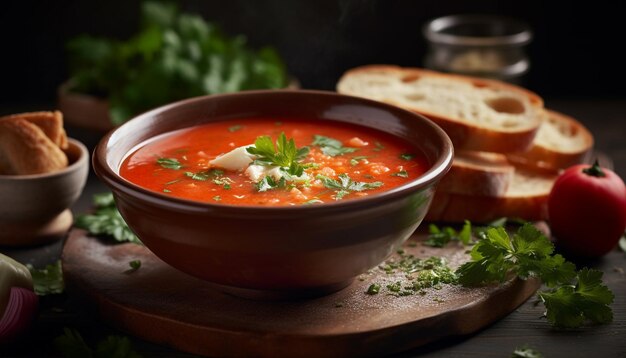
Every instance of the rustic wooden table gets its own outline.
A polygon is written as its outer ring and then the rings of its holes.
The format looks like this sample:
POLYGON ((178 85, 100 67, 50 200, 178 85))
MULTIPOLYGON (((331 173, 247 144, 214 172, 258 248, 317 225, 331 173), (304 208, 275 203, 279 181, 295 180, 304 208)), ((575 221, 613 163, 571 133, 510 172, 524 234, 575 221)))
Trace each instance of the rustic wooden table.
MULTIPOLYGON (((536 349, 546 357, 626 357, 626 253, 616 250, 600 260, 578 264, 597 268, 605 272, 604 280, 616 295, 613 306, 614 322, 607 325, 570 330, 557 330, 550 327, 542 316, 543 308, 531 299, 505 318, 473 335, 445 339, 400 355, 402 357, 422 356, 427 357, 509 357, 515 348, 527 345, 536 349)), ((83 301, 69 294, 42 297, 41 312, 29 335, 23 339, 8 346, 0 347, 0 357, 34 357, 59 355, 53 347, 53 339, 62 334, 64 327, 78 329, 88 342, 98 341, 110 334, 125 335, 99 322, 96 313, 86 309, 83 301)), ((583 122, 595 136, 596 141, 595 148, 611 159, 614 169, 622 178, 626 178, 626 100, 620 99, 600 100, 547 100, 547 107, 569 114, 583 122)), ((61 248, 61 241, 35 248, 15 249, 0 247, 0 251, 25 263, 31 263, 37 267, 58 260, 61 248)), ((161 346, 133 338, 133 347, 145 357, 190 357, 190 355, 161 346)), ((82 196, 73 208, 74 213, 82 213, 90 209, 92 194, 107 190, 92 173, 82 196)), ((70 127, 68 133, 93 148, 101 134, 70 127)), ((0 114, 52 108, 51 106, 40 105, 1 109, 0 114)))

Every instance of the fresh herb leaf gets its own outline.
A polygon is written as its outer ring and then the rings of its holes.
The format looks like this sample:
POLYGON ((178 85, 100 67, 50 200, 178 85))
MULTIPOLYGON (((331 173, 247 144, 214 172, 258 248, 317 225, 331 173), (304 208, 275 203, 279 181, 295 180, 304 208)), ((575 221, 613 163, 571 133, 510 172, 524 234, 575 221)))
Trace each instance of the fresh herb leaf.
POLYGON ((303 203, 303 205, 307 205, 318 204, 323 203, 323 201, 319 199, 315 198, 310 200, 309 200, 303 203))
POLYGON ((325 155, 332 156, 336 156, 354 152, 359 149, 350 147, 344 147, 342 143, 338 140, 333 138, 319 135, 314 135, 314 139, 312 145, 318 146, 322 151, 325 155))
POLYGON ((141 244, 140 240, 137 237, 130 229, 124 221, 116 207, 111 193, 94 195, 95 214, 83 214, 78 216, 75 221, 75 226, 86 230, 93 235, 102 235, 111 237, 120 242, 129 242, 141 244))
POLYGON ((602 271, 584 268, 578 272, 576 285, 563 285, 553 290, 540 292, 539 297, 545 305, 546 309, 545 315, 550 323, 558 327, 569 328, 575 328, 580 326, 587 321, 598 324, 607 323, 613 321, 613 314, 609 305, 613 302, 614 296, 610 289, 602 283, 602 271))
POLYGON ((281 179, 277 181, 272 177, 270 176, 265 176, 262 180, 257 183, 256 186, 258 192, 262 192, 274 189, 287 187, 286 186, 286 179, 283 177, 279 178, 281 179))
POLYGON ((408 178, 409 176, 407 171, 406 170, 402 170, 396 173, 391 174, 391 176, 395 176, 399 177, 408 178))
POLYGON ((179 159, 171 158, 158 158, 157 160, 157 164, 164 168, 169 169, 178 170, 182 168, 184 166, 177 160, 179 159))
POLYGON ((171 193, 172 191, 168 189, 163 189, 162 191, 165 193, 171 193))
POLYGON ((546 316, 551 324, 559 327, 572 328, 577 327, 588 321, 595 323, 609 323, 613 317, 610 305, 614 298, 613 293, 601 282, 602 272, 585 268, 576 273, 574 264, 566 261, 561 255, 553 254, 554 246, 543 234, 530 223, 526 223, 510 238, 503 227, 491 228, 486 230, 484 238, 480 239, 471 251, 471 261, 467 262, 457 269, 460 283, 467 286, 500 282, 512 276, 516 276, 525 279, 533 277, 541 278, 546 285, 554 288, 538 293, 546 308, 546 316))
POLYGON ((523 347, 519 347, 514 350, 511 357, 514 358, 543 358, 543 355, 538 351, 529 347, 525 346, 523 347))
POLYGON ((67 47, 73 91, 109 98, 110 116, 115 123, 119 124, 136 114, 155 107, 181 99, 202 95, 266 88, 282 88, 287 85, 288 79, 285 65, 275 50, 267 47, 256 50, 250 49, 244 36, 226 36, 215 24, 207 22, 196 14, 182 13, 170 2, 145 1, 142 6, 139 32, 125 41, 87 36, 81 36, 70 41, 67 47))
POLYGON ((229 132, 233 133, 234 132, 238 131, 244 127, 241 125, 233 125, 228 128, 229 132))
POLYGON ((386 147, 379 142, 377 141, 374 143, 375 147, 373 150, 377 152, 382 151, 380 150, 386 149, 384 148, 386 147))
POLYGON ((356 182, 351 179, 347 174, 343 173, 338 176, 338 180, 330 178, 326 176, 321 175, 317 175, 317 179, 321 180, 323 184, 326 188, 331 189, 336 191, 335 199, 340 200, 346 195, 354 191, 358 192, 366 190, 374 189, 382 186, 384 184, 378 181, 369 183, 363 182, 356 182))
POLYGON ((408 161, 414 158, 415 157, 413 154, 405 153, 404 153, 399 156, 399 157, 404 160, 408 161))
POLYGON ((59 259, 56 263, 47 265, 44 269, 36 269, 31 265, 27 265, 32 277, 34 291, 37 295, 42 296, 53 294, 59 294, 64 292, 64 285, 61 261, 59 259))
POLYGON ((109 336, 97 343, 96 350, 92 349, 84 340, 78 331, 65 327, 64 334, 55 338, 54 343, 57 350, 66 358, 108 358, 112 357, 117 358, 141 358, 140 354, 133 350, 129 338, 115 335, 109 336))
POLYGON ((458 233, 454 228, 447 226, 440 228, 434 224, 429 224, 429 234, 428 238, 424 243, 425 245, 435 247, 443 247, 452 241, 459 241, 468 246, 472 241, 472 227, 470 222, 466 220, 461 230, 458 233))
POLYGON ((304 168, 301 162, 309 152, 309 148, 305 147, 297 148, 293 139, 287 139, 283 131, 274 144, 269 136, 259 136, 255 141, 255 146, 246 148, 247 152, 257 156, 254 162, 255 164, 267 166, 277 166, 286 169, 290 175, 298 177, 303 174, 304 168))
POLYGON ((356 156, 350 159, 350 163, 353 167, 354 166, 358 165, 359 162, 364 160, 368 158, 367 156, 356 156))

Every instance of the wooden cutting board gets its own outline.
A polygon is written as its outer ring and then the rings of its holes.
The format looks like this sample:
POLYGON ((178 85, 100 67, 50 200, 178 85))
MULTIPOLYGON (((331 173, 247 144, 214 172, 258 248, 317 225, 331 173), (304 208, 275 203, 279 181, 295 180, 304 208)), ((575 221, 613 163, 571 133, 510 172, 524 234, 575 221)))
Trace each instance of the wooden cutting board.
MULTIPOLYGON (((383 270, 375 269, 356 280, 349 287, 328 296, 298 301, 255 301, 231 296, 217 290, 209 284, 170 267, 142 246, 131 244, 112 244, 87 236, 84 230, 73 229, 65 244, 62 256, 64 273, 69 293, 83 294, 95 305, 103 320, 124 331, 147 340, 191 353, 209 356, 322 357, 379 356, 407 350, 441 338, 472 333, 507 315, 530 297, 540 285, 538 281, 512 280, 500 286, 473 288, 445 285, 439 289, 428 289, 424 295, 397 297, 385 294, 384 288, 377 296, 364 293, 373 282, 384 286, 393 281, 383 270), (133 272, 127 272, 131 260, 141 260, 141 267, 133 272)), ((452 243, 445 248, 432 248, 421 244, 427 235, 417 233, 405 245, 405 252, 420 257, 443 256, 455 267, 467 260, 466 248, 452 243)))

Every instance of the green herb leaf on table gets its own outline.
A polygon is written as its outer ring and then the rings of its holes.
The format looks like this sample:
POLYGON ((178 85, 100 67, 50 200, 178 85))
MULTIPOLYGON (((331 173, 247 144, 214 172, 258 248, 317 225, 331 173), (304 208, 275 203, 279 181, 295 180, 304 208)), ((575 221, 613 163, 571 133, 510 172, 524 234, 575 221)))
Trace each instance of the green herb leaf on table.
POLYGON ((354 181, 350 178, 348 174, 343 173, 338 176, 338 180, 330 178, 326 176, 321 175, 317 175, 317 179, 321 180, 323 184, 326 188, 331 189, 336 191, 335 200, 341 200, 344 196, 356 191, 357 192, 373 189, 381 187, 383 183, 379 181, 367 183, 365 182, 358 182, 354 181))
POLYGON ((63 293, 65 287, 64 284, 61 261, 59 259, 56 263, 47 265, 44 269, 36 269, 31 265, 27 265, 32 277, 34 291, 37 295, 42 296, 53 294, 58 294, 63 293))
POLYGON ((83 214, 78 216, 75 221, 74 225, 79 228, 86 229, 91 235, 101 235, 111 237, 120 242, 131 242, 137 244, 142 244, 137 237, 130 229, 123 219, 116 207, 111 193, 94 195, 95 212, 92 214, 83 214))
POLYGON ((142 264, 143 263, 139 260, 133 260, 129 262, 129 265, 132 270, 136 270, 140 268, 142 264))
POLYGON ((546 309, 545 315, 550 323, 558 327, 575 328, 589 321, 593 323, 609 323, 613 317, 610 305, 613 301, 614 295, 602 282, 602 272, 584 268, 577 273, 574 264, 567 262, 560 254, 553 254, 554 246, 543 234, 530 223, 525 223, 511 238, 503 227, 486 229, 484 238, 480 239, 470 252, 471 261, 464 264, 456 270, 460 284, 468 286, 501 282, 508 278, 516 276, 525 279, 538 276, 550 289, 538 294, 546 309))
POLYGON ((135 351, 133 349, 129 338, 115 335, 108 336, 104 339, 98 342, 95 350, 88 345, 78 331, 65 327, 64 334, 55 338, 54 343, 57 350, 66 358, 108 358, 112 357, 117 358, 141 358, 142 356, 135 351))
POLYGON ((614 296, 607 286, 602 283, 602 272, 593 269, 584 268, 578 272, 577 281, 575 285, 564 285, 549 291, 540 292, 539 296, 546 308, 546 316, 549 322, 558 327, 571 328, 579 327, 587 321, 598 324, 607 323, 613 321, 613 314, 609 305, 613 302, 614 296))
MULTIPOLYGON (((354 152, 359 149, 350 147, 344 147, 342 143, 338 140, 333 138, 319 135, 314 135, 314 139, 311 144, 319 147, 325 155, 332 156, 336 156, 354 152)), ((365 158, 364 156, 360 158, 365 158)))
POLYGON ((297 148, 293 139, 288 140, 282 131, 274 144, 269 136, 260 136, 256 138, 254 147, 247 147, 247 152, 258 157, 254 160, 254 164, 269 166, 277 166, 285 169, 288 174, 298 177, 303 174, 304 168, 301 162, 309 154, 309 147, 305 147, 297 148))
POLYGON ((543 355, 538 351, 532 348, 525 346, 523 347, 519 347, 514 350, 511 357, 514 358, 543 358, 543 355))
POLYGON ((472 226, 470 222, 466 220, 461 230, 458 233, 454 228, 447 226, 440 228, 434 224, 429 224, 429 234, 428 238, 424 243, 425 245, 435 247, 443 247, 452 241, 459 241, 465 245, 469 245, 472 241, 472 226))

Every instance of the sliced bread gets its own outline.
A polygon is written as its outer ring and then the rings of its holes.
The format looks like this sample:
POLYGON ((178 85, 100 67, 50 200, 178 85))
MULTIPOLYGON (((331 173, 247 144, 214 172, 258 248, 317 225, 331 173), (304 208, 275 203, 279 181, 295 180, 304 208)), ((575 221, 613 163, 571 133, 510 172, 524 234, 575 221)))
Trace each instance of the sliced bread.
POLYGON ((579 122, 573 118, 564 114, 554 111, 546 110, 547 116, 544 120, 530 149, 526 152, 512 153, 508 155, 509 160, 515 163, 530 165, 534 164, 540 167, 545 167, 555 169, 563 169, 576 164, 582 163, 590 152, 594 142, 593 137, 589 131, 579 122))
POLYGON ((439 191, 457 194, 487 196, 496 197, 505 195, 513 179, 515 167, 509 163, 505 155, 497 153, 464 151, 456 152, 450 171, 442 178, 437 187, 439 191))
POLYGON ((337 92, 344 94, 364 97, 389 103, 423 114, 438 124, 448 133, 457 150, 469 150, 505 153, 528 150, 540 125, 543 114, 543 101, 539 96, 522 88, 499 81, 447 74, 415 68, 404 68, 387 65, 370 65, 349 70, 342 76, 337 85, 337 92))
POLYGON ((547 220, 547 200, 553 184, 556 179, 556 174, 529 171, 524 169, 516 168, 513 178, 504 196, 489 196, 460 194, 446 192, 438 188, 432 202, 431 207, 425 219, 429 221, 461 222, 465 220, 481 223, 489 222, 502 217, 519 218, 526 220, 547 220))

